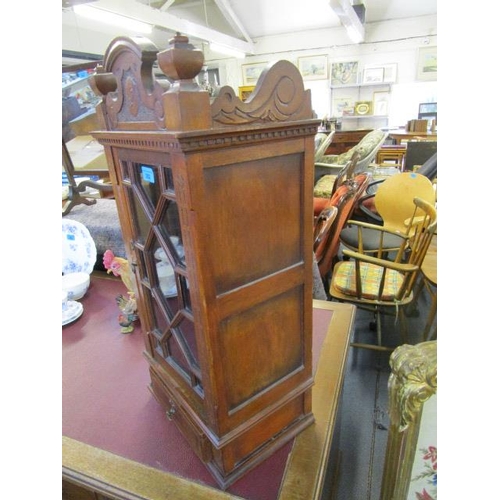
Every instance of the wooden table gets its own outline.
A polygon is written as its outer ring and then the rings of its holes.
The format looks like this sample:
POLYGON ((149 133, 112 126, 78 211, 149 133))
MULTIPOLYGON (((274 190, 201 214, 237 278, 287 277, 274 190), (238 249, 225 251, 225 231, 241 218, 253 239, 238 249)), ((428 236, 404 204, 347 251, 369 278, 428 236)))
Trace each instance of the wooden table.
POLYGON ((437 284, 438 280, 437 273, 437 234, 434 235, 423 262, 421 268, 422 273, 429 292, 432 298, 431 305, 428 316, 423 335, 425 340, 430 340, 437 337, 437 331, 435 331, 433 335, 430 334, 432 326, 436 317, 437 311, 437 284))
POLYGON ((394 140, 396 145, 400 145, 402 141, 406 141, 417 138, 423 138, 427 140, 437 140, 437 133, 427 132, 418 132, 396 131, 389 131, 388 137, 394 140))
POLYGON ((422 341, 434 340, 437 336, 437 327, 431 335, 431 330, 435 320, 437 312, 437 233, 433 237, 421 267, 421 279, 415 293, 415 304, 424 286, 425 286, 428 291, 431 298, 431 303, 425 326, 422 335, 422 341))
POLYGON ((304 430, 297 437, 223 492, 188 445, 173 423, 169 422, 146 387, 149 377, 147 363, 142 357, 143 343, 140 324, 131 335, 120 334, 114 297, 125 290, 120 280, 92 276, 89 290, 83 299, 84 313, 81 318, 63 328, 63 499, 173 499, 177 500, 243 498, 250 500, 277 499, 281 500, 330 498, 335 490, 339 430, 340 422, 337 418, 340 406, 345 364, 355 316, 355 306, 323 301, 313 300, 313 354, 315 370, 315 383, 312 393, 312 407, 316 422, 304 430), (173 453, 174 461, 164 458, 173 453), (117 405, 111 402, 118 394, 117 405), (110 350, 109 358, 102 353, 110 350))

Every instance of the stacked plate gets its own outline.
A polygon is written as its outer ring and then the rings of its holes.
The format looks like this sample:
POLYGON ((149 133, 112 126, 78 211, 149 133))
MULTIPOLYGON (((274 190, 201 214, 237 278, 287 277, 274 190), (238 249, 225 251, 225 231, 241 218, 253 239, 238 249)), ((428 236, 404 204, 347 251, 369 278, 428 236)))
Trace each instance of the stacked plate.
POLYGON ((80 317, 83 312, 83 305, 79 302, 71 300, 67 302, 67 309, 62 312, 62 327, 74 321, 80 317))

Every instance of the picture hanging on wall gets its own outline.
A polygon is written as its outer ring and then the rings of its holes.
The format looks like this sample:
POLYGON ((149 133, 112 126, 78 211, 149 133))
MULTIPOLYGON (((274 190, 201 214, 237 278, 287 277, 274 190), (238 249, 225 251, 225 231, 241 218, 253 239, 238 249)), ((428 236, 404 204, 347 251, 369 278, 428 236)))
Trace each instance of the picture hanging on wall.
POLYGON ((383 79, 384 83, 395 83, 397 78, 397 65, 396 63, 392 63, 390 64, 385 64, 383 65, 384 71, 384 77, 383 79))
POLYGON ((437 80, 437 47, 423 47, 419 48, 418 58, 417 73, 417 80, 437 80))
POLYGON ((376 68, 365 68, 363 75, 363 83, 367 84, 380 83, 384 82, 384 67, 378 67, 376 68))
MULTIPOLYGON (((366 75, 367 69, 369 75, 372 70, 376 70, 374 72, 375 75, 379 75, 380 69, 383 68, 383 78, 380 82, 376 82, 376 83, 391 83, 395 83, 397 78, 397 63, 392 63, 388 64, 386 63, 382 64, 378 63, 379 64, 373 64, 365 66, 364 75, 366 75)), ((371 84, 375 82, 370 82, 371 84)))
POLYGON ((372 102, 370 101, 359 101, 355 103, 355 109, 354 107, 355 115, 357 116, 361 116, 368 115, 372 114, 372 102))
POLYGON ((263 70, 267 67, 268 63, 266 62, 260 62, 262 63, 242 64, 243 82, 243 86, 248 86, 255 85, 257 82, 259 77, 263 70))
POLYGON ((389 91, 381 91, 373 93, 373 115, 380 116, 387 116, 389 112, 389 103, 390 95, 389 91))
POLYGON ((350 116, 354 116, 354 99, 350 97, 346 96, 346 97, 335 98, 333 102, 333 113, 334 117, 350 116))
POLYGON ((328 63, 328 59, 327 55, 321 55, 317 56, 298 57, 298 68, 304 80, 315 80, 326 79, 328 76, 327 71, 328 63))
POLYGON ((338 62, 332 63, 331 72, 331 86, 340 85, 350 85, 358 83, 358 61, 350 61, 348 62, 338 62))

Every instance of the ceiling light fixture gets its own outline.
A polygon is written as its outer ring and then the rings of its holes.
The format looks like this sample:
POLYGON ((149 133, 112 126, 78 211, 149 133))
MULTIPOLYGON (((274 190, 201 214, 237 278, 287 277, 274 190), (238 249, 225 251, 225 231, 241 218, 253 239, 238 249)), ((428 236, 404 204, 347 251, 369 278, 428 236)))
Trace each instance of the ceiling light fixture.
POLYGON ((232 48, 212 42, 211 44, 210 42, 210 50, 216 52, 234 57, 242 59, 245 57, 245 53, 236 49, 232 48))
POLYGON ((76 5, 72 8, 77 15, 96 21, 126 29, 136 33, 151 34, 153 26, 150 24, 104 10, 85 5, 76 5))

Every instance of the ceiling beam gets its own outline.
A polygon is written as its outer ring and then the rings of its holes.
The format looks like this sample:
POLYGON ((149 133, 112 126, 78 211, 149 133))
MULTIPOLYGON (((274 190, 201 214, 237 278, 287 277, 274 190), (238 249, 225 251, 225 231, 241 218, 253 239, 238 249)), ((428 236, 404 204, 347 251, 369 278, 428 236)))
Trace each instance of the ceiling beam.
POLYGON ((214 0, 217 6, 225 18, 233 28, 237 31, 239 31, 248 42, 253 44, 253 41, 246 30, 243 24, 238 17, 232 8, 227 0, 214 0))
POLYGON ((190 21, 179 18, 168 13, 160 11, 138 2, 134 0, 97 0, 90 5, 96 8, 109 11, 119 15, 130 17, 134 19, 170 30, 179 32, 188 36, 227 46, 247 54, 253 54, 255 51, 253 43, 236 38, 190 21))
POLYGON ((168 8, 176 1, 174 0, 167 0, 159 9, 160 11, 164 11, 168 10, 168 8))
POLYGON ((364 41, 365 35, 365 29, 349 0, 329 0, 329 4, 339 18, 340 21, 347 31, 349 36, 353 42, 358 43, 364 41))

